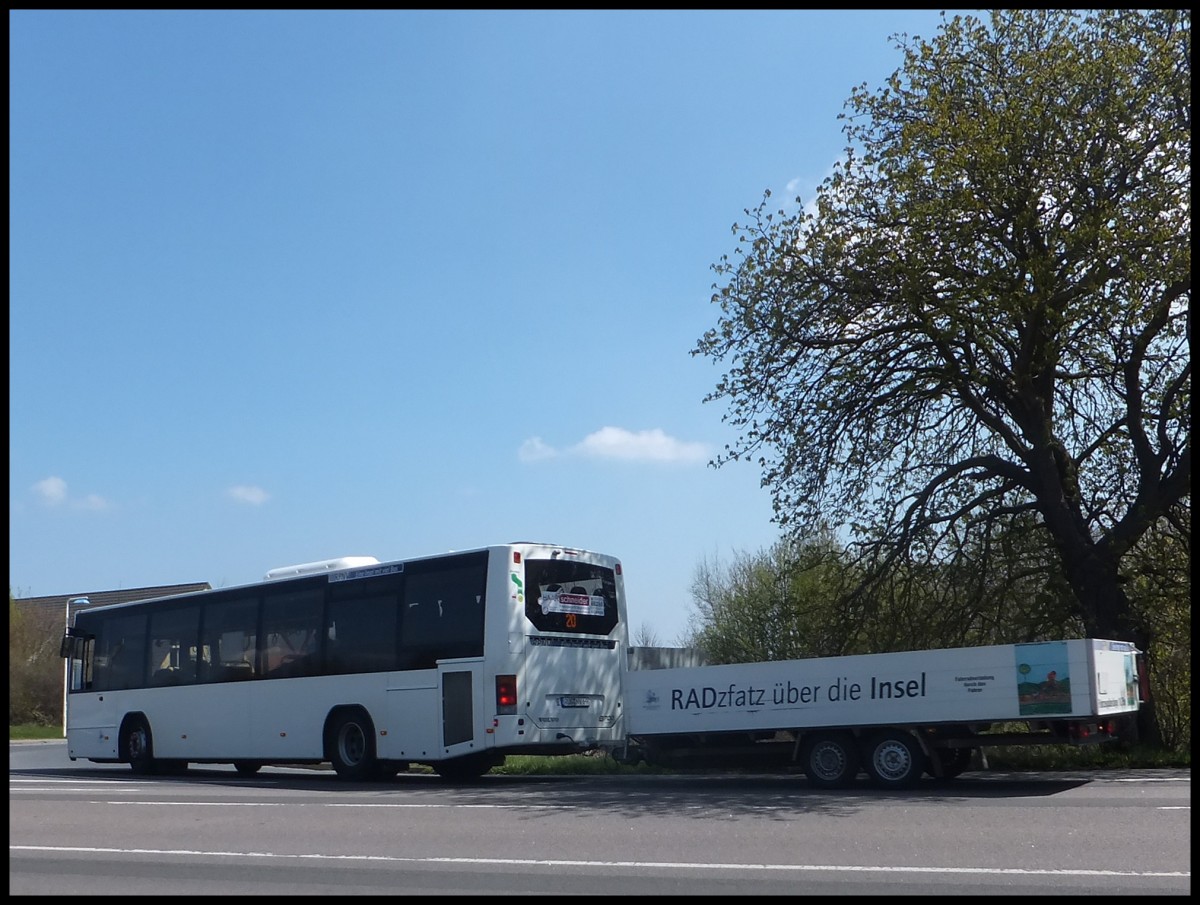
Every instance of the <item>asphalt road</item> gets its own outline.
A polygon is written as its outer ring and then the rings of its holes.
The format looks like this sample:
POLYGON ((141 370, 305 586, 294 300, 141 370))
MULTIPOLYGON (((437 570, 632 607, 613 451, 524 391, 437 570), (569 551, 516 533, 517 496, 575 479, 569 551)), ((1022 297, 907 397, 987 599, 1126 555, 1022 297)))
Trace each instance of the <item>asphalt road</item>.
POLYGON ((346 784, 326 771, 272 767, 250 778, 223 767, 193 768, 185 775, 138 777, 125 766, 69 762, 63 742, 10 745, 10 895, 532 894, 539 895, 1109 895, 1190 895, 1190 772, 1177 770, 1073 774, 968 773, 951 782, 928 781, 910 791, 813 791, 800 778, 779 776, 485 777, 475 783, 454 785, 430 775, 404 775, 380 784, 346 784))

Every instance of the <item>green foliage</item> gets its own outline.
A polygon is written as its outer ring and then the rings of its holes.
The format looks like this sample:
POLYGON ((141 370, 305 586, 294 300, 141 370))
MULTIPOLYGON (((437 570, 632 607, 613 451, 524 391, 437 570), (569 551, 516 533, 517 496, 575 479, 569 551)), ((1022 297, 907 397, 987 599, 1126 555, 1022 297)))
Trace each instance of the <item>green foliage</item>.
POLYGON ((1146 647, 1150 689, 1157 729, 1165 748, 1177 750, 1190 746, 1191 687, 1190 524, 1163 522, 1143 538, 1130 554, 1128 593, 1136 605, 1138 622, 1145 627, 1146 647))
POLYGON ((828 536, 807 544, 787 537, 765 552, 736 554, 729 564, 706 560, 697 567, 692 584, 693 611, 688 644, 702 648, 714 662, 740 662, 1008 643, 1082 636, 1081 626, 1071 617, 1070 592, 1061 581, 1056 588, 1031 562, 1047 556, 1044 539, 1016 528, 985 549, 971 549, 946 562, 909 561, 895 564, 886 575, 863 588, 863 571, 846 549, 828 536))
MULTIPOLYGON (((946 20, 934 41, 900 39, 903 65, 881 90, 855 89, 847 103, 846 152, 809 207, 770 211, 766 199, 734 228, 738 249, 714 266, 721 317, 691 351, 729 366, 706 401, 723 401, 740 436, 714 464, 753 460, 772 494, 775 520, 795 542, 845 526, 842 614, 822 602, 806 629, 839 626, 818 647, 882 650, 1084 634, 1132 641, 1149 652, 1156 704, 1175 740, 1189 721, 1190 612, 1160 548, 1190 541, 1190 14, 1180 10, 1007 10, 946 20)), ((765 585, 746 573, 741 612, 770 619, 779 607, 765 585)), ((727 631, 743 647, 770 645, 740 625, 727 631)), ((803 649, 806 643, 784 638, 780 649, 803 649)))
POLYGON ((863 652, 1016 643, 1086 635, 1047 534, 1027 514, 1006 519, 993 519, 986 528, 957 543, 952 555, 935 556, 931 551, 902 552, 870 581, 858 586, 845 602, 862 626, 863 652))
POLYGON ((871 630, 843 603, 858 575, 833 537, 826 535, 816 540, 803 542, 789 537, 781 540, 769 550, 756 553, 738 552, 727 565, 716 560, 701 562, 694 574, 691 590, 694 610, 687 634, 688 645, 700 648, 716 663, 751 662, 868 652, 871 630))
POLYGON ((713 662, 722 663, 785 659, 817 655, 823 648, 823 629, 833 621, 831 607, 837 595, 824 588, 820 549, 798 548, 786 540, 760 555, 737 554, 726 568, 719 561, 703 562, 694 575, 692 594, 697 615, 688 644, 703 649, 713 662))
POLYGON ((10 648, 9 671, 10 693, 10 724, 25 723, 39 723, 59 726, 61 732, 64 665, 59 655, 59 645, 63 627, 61 614, 28 612, 17 607, 10 590, 10 648))
POLYGON ((63 733, 61 722, 56 726, 52 726, 41 723, 10 724, 10 740, 40 740, 63 739, 63 733))
POLYGON ((601 752, 590 752, 582 754, 557 756, 509 755, 502 766, 492 768, 491 773, 509 775, 591 775, 657 773, 667 772, 660 768, 641 763, 634 765, 622 764, 601 752))
POLYGON ((1032 771, 1190 768, 1190 749, 1165 749, 1157 746, 1104 744, 1080 747, 1062 746, 997 747, 986 749, 988 769, 1001 770, 1028 770, 1032 771))

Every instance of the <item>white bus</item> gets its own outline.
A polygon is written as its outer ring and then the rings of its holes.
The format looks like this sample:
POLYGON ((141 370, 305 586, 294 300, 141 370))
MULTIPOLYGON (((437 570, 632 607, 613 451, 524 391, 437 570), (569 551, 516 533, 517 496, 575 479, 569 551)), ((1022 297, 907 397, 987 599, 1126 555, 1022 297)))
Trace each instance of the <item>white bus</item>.
POLYGON ((352 780, 386 778, 420 763, 451 779, 475 778, 503 762, 505 754, 562 754, 614 747, 622 741, 621 684, 627 641, 622 565, 612 556, 540 543, 517 543, 388 562, 353 557, 270 570, 260 583, 77 611, 60 651, 68 660, 66 727, 69 757, 101 763, 129 763, 137 773, 185 769, 188 764, 231 763, 243 774, 253 774, 266 764, 331 763, 339 776, 352 780))

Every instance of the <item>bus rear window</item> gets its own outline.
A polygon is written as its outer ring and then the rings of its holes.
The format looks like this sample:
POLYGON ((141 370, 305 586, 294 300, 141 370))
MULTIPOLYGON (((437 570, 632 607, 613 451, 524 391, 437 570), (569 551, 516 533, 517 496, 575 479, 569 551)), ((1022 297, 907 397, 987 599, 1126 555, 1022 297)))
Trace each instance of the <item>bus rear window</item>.
POLYGON ((526 579, 526 616, 538 630, 547 631, 608 635, 618 624, 616 585, 612 568, 576 561, 527 559, 525 563, 526 579))

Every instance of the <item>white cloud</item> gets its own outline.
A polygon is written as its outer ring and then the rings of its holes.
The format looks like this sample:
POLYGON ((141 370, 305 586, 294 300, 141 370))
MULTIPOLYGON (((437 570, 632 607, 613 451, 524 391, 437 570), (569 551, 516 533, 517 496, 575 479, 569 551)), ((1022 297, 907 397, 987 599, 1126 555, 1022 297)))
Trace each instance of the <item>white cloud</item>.
POLYGON ((227 495, 234 500, 238 502, 254 505, 261 505, 269 499, 269 494, 260 487, 247 485, 236 485, 227 489, 227 495))
POLYGON ((518 456, 521 461, 526 462, 538 461, 554 457, 558 455, 557 451, 543 442, 540 437, 533 437, 524 441, 518 451, 518 456))
POLYGON ((60 505, 66 501, 68 494, 67 483, 59 477, 51 476, 33 485, 32 489, 41 499, 47 505, 53 506, 60 505))
MULTIPOLYGON (((638 462, 657 462, 688 463, 705 461, 709 456, 708 448, 704 443, 682 441, 669 436, 659 428, 635 432, 617 427, 607 426, 587 436, 579 443, 565 450, 565 454, 588 457, 638 462)), ((527 462, 538 461, 558 456, 559 452, 542 441, 540 437, 533 437, 523 443, 519 452, 520 460, 527 462)))
POLYGON ((74 509, 99 510, 109 509, 110 503, 98 494, 89 494, 81 499, 75 499, 70 497, 68 486, 66 481, 56 476, 52 476, 35 483, 31 488, 44 505, 56 507, 66 505, 74 509))
POLYGON ((575 449, 579 454, 600 458, 612 458, 633 461, 687 462, 702 461, 707 458, 707 449, 704 444, 680 441, 667 435, 660 429, 632 432, 621 428, 606 426, 586 437, 575 449))

